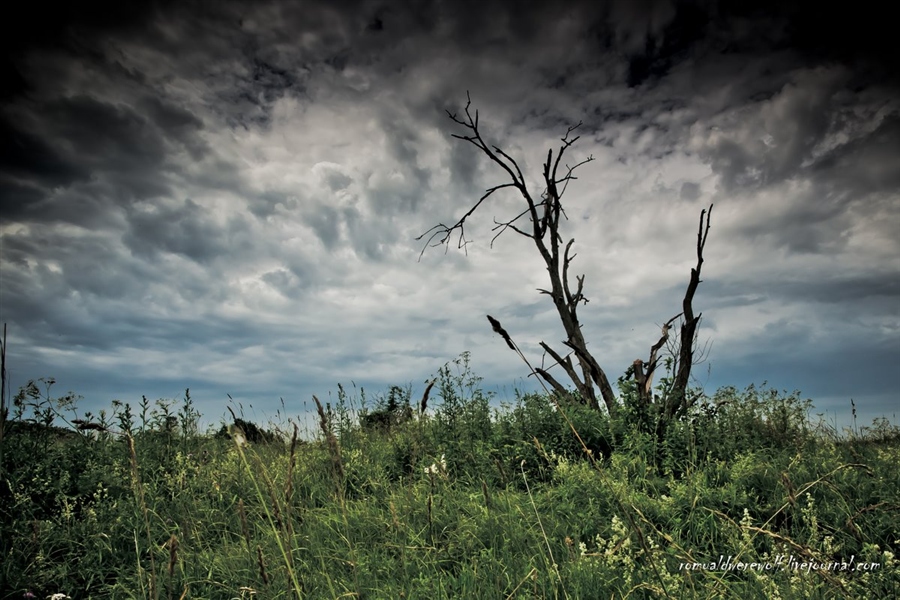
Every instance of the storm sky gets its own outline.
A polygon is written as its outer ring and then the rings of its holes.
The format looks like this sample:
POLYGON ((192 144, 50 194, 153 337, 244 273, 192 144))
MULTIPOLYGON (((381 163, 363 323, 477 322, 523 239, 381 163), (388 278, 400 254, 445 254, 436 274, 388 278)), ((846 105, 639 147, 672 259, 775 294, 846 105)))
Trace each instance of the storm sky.
POLYGON ((8 365, 13 393, 30 378, 55 377, 56 391, 83 394, 82 409, 97 411, 115 400, 177 398, 188 388, 207 420, 218 421, 231 397, 262 416, 302 413, 312 394, 333 401, 338 384, 364 386, 371 397, 392 384, 411 385, 415 396, 442 365, 469 350, 472 368, 503 401, 535 386, 524 365, 491 330, 485 314, 497 317, 534 363, 541 362, 540 340, 559 347, 564 334, 548 298, 535 290, 547 286, 544 266, 530 241, 509 231, 492 243, 494 220, 508 220, 524 208, 520 196, 498 192, 467 221, 467 250, 425 247, 417 237, 439 222, 452 223, 506 175, 471 146, 450 136, 465 133, 447 117, 463 110, 469 92, 484 137, 517 160, 539 198, 542 161, 572 124, 581 138, 566 154, 571 163, 593 156, 566 190, 563 237, 575 239, 573 273, 584 273, 587 303, 580 314, 591 350, 613 381, 637 358, 646 358, 662 324, 678 312, 695 254, 699 212, 714 203, 702 283, 693 304, 703 315, 699 341, 710 349, 693 382, 711 392, 723 385, 769 384, 813 399, 817 412, 847 425, 853 397, 862 425, 883 414, 896 423, 900 391, 900 74, 888 17, 865 2, 835 4, 636 1, 588 2, 324 2, 72 3, 60 13, 30 2, 21 17, 4 19, 0 109, 0 321, 8 323, 8 365))

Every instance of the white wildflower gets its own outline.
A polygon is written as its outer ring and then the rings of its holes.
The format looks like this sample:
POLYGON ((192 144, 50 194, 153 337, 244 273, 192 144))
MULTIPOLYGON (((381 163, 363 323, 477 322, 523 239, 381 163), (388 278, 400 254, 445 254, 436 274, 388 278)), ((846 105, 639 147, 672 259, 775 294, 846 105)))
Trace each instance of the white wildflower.
POLYGON ((439 462, 433 463, 428 467, 423 468, 426 475, 439 475, 446 476, 447 472, 447 465, 444 453, 442 454, 439 462))

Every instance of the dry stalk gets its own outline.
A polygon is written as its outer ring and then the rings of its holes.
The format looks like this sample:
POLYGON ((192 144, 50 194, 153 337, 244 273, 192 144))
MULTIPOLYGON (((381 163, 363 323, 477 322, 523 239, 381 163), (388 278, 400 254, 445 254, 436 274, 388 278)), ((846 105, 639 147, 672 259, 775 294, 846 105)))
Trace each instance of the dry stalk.
POLYGON ((257 545, 257 561, 259 569, 260 576, 264 584, 267 585, 269 584, 269 578, 266 570, 266 566, 263 555, 260 545, 257 545))
POLYGON ((429 382, 423 394, 423 396, 420 402, 420 416, 424 416, 425 412, 427 408, 427 404, 429 397, 431 391, 437 380, 435 379, 429 382))
POLYGON ((169 560, 167 572, 168 572, 168 594, 169 600, 171 600, 173 596, 173 591, 172 582, 177 561, 179 543, 175 534, 172 534, 168 543, 169 553, 169 560))
POLYGON ((433 498, 435 482, 435 477, 434 473, 430 472, 429 473, 430 486, 427 501, 427 517, 430 541, 431 545, 435 545, 433 522, 433 498))
MULTIPOLYGON (((537 569, 533 567, 531 570, 518 584, 507 597, 507 600, 513 599, 518 591, 527 580, 531 578, 537 574, 537 569)), ((536 591, 533 596, 537 598, 536 591)))
POLYGON ((263 478, 271 500, 272 510, 272 515, 277 526, 278 530, 284 531, 284 524, 281 513, 280 504, 276 495, 273 484, 265 471, 263 471, 263 478))
POLYGON ((238 512, 243 536, 247 547, 248 553, 252 552, 251 547, 251 541, 249 528, 244 503, 242 499, 239 499, 238 504, 238 512))
POLYGON ((340 449, 338 441, 331 428, 329 420, 318 398, 313 394, 313 399, 315 403, 320 422, 320 428, 326 440, 330 452, 332 463, 333 473, 338 483, 343 482, 344 478, 344 473, 340 449))
MULTIPOLYGON (((284 490, 284 532, 289 543, 293 539, 294 535, 292 517, 293 493, 293 476, 296 460, 296 451, 298 436, 298 429, 296 424, 294 424, 289 457, 288 467, 284 490)), ((288 557, 289 567, 293 567, 292 560, 292 556, 289 552, 288 557)))
POLYGON ((483 495, 484 496, 486 508, 490 511, 492 508, 492 503, 490 493, 485 481, 482 479, 481 483, 483 495))

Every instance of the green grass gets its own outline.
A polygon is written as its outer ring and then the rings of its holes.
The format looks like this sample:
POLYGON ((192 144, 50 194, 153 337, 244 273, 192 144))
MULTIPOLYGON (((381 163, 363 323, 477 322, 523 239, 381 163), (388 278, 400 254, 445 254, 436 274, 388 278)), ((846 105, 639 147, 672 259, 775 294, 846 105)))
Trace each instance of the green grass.
POLYGON ((53 399, 49 388, 27 388, 18 398, 19 411, 6 425, 0 493, 0 598, 64 593, 74 598, 485 598, 783 598, 894 598, 900 593, 897 553, 900 541, 900 431, 883 421, 843 436, 808 423, 808 402, 764 388, 722 389, 671 430, 664 449, 621 424, 578 406, 562 406, 594 457, 593 462, 547 397, 525 394, 512 405, 496 411, 463 360, 456 369, 443 368, 424 416, 411 403, 409 389, 393 388, 366 411, 341 388, 336 405, 322 407, 320 431, 297 440, 290 422, 266 426, 278 439, 241 445, 221 434, 198 432, 199 419, 188 394, 181 402, 143 403, 137 416, 122 403, 92 420, 104 429, 79 431, 55 427, 76 398, 53 399), (842 563, 852 560, 854 569, 786 569, 788 562, 842 563), (770 565, 770 569, 706 569, 722 555, 736 563, 770 565), (878 563, 877 570, 859 571, 862 562, 878 563))

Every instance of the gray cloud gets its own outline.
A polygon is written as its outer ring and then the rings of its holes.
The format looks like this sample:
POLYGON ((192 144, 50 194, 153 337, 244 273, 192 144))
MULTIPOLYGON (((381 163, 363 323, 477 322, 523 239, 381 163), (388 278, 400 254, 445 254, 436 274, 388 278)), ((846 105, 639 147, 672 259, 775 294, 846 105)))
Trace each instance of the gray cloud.
POLYGON ((246 224, 238 219, 233 219, 225 228, 213 222, 212 216, 202 207, 190 199, 186 199, 182 205, 167 205, 157 204, 145 206, 136 206, 129 216, 129 231, 125 239, 126 245, 135 253, 143 255, 149 259, 155 259, 158 252, 168 252, 181 255, 200 263, 206 263, 241 249, 229 247, 233 239, 247 230, 246 224))
POLYGON ((538 195, 541 164, 569 126, 583 120, 570 162, 592 155, 567 192, 567 236, 574 236, 591 303, 583 311, 584 326, 613 378, 650 347, 660 324, 677 312, 694 253, 697 215, 713 201, 716 205, 698 308, 704 311, 704 332, 714 343, 710 385, 770 380, 836 401, 835 393, 866 395, 877 409, 891 396, 890 363, 898 361, 898 214, 900 123, 896 70, 889 67, 884 19, 820 8, 813 16, 794 3, 641 2, 507 3, 492 0, 457 4, 427 2, 404 6, 368 2, 222 3, 209 11, 173 2, 42 14, 28 10, 14 31, 5 23, 0 118, 0 320, 9 321, 15 380, 52 375, 104 406, 110 395, 177 394, 184 386, 214 409, 228 391, 270 407, 282 395, 308 396, 350 379, 370 385, 421 381, 465 349, 490 385, 508 385, 524 372, 483 321, 490 311, 539 359, 537 342, 561 336, 549 304, 533 290, 544 285, 543 268, 527 242, 508 232, 490 249, 492 218, 505 219, 521 210, 514 194, 498 194, 467 222, 468 253, 432 249, 417 262, 424 241, 414 239, 437 222, 452 223, 488 187, 504 181, 504 173, 450 133, 460 133, 445 111, 461 113, 469 89, 486 138, 516 157, 538 195))

